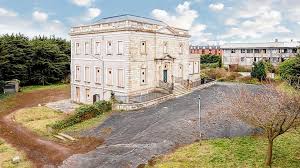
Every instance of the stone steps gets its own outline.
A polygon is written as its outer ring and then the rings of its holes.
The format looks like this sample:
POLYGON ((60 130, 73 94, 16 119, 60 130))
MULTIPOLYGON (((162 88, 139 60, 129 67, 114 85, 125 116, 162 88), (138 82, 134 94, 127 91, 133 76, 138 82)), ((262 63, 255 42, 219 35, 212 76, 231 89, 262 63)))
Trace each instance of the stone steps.
POLYGON ((190 92, 189 90, 188 90, 183 86, 179 84, 175 84, 174 87, 173 94, 177 97, 184 95, 190 92))

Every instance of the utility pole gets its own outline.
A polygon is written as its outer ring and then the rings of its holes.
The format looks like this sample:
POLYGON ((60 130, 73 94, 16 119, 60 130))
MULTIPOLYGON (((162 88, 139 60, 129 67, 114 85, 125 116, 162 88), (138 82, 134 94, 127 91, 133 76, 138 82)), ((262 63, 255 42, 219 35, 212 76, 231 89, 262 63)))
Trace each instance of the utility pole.
POLYGON ((198 115, 199 119, 199 136, 200 146, 201 144, 202 137, 201 128, 201 102, 200 98, 201 100, 200 94, 198 100, 199 100, 198 103, 198 111, 199 117, 198 115))

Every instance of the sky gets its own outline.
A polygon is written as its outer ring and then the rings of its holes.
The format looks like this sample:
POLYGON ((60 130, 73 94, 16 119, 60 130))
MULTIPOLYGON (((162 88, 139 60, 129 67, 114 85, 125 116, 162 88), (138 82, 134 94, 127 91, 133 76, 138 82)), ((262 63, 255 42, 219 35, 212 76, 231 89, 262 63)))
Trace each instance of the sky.
POLYGON ((300 40, 300 0, 0 0, 0 34, 22 33, 27 36, 32 37, 38 35, 55 36, 69 39, 68 33, 71 27, 79 25, 92 23, 104 17, 113 16, 123 14, 130 14, 158 19, 163 21, 172 26, 189 30, 191 36, 191 44, 196 45, 211 44, 221 44, 229 42, 268 42, 278 38, 281 41, 300 40))

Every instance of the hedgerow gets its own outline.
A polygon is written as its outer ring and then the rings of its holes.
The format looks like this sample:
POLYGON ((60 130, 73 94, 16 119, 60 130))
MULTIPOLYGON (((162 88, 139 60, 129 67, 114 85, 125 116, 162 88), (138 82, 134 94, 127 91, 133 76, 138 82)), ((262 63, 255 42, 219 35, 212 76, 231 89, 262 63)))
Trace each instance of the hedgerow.
POLYGON ((76 109, 75 114, 63 120, 57 122, 52 125, 50 125, 50 127, 56 130, 60 130, 67 127, 71 126, 84 121, 95 117, 103 114, 104 113, 112 110, 112 103, 107 101, 99 101, 92 105, 83 105, 76 109))

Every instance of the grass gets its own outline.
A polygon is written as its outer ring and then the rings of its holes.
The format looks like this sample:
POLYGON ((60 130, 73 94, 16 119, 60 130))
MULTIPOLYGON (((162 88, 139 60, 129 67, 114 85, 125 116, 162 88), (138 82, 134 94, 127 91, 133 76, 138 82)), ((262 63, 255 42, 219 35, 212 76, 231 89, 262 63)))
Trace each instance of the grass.
MULTIPOLYGON (((253 168, 260 167, 261 168, 265 167, 264 163, 267 144, 267 140, 260 136, 249 136, 245 137, 240 137, 229 139, 216 139, 203 141, 201 147, 199 143, 195 143, 178 149, 173 153, 167 155, 154 160, 154 165, 148 165, 145 167, 166 168, 192 168, 203 167, 207 168, 222 167, 253 168)), ((299 132, 291 131, 275 139, 273 159, 273 168, 298 168, 300 165, 300 136, 299 132)))
POLYGON ((32 167, 31 163, 27 160, 23 153, 19 152, 14 148, 5 142, 4 140, 0 139, 0 167, 3 168, 28 168, 32 167), (21 160, 18 164, 13 164, 12 162, 12 158, 16 156, 20 156, 21 160))
MULTIPOLYGON (((39 107, 27 108, 19 110, 13 114, 13 116, 16 121, 17 122, 21 124, 28 129, 29 129, 41 136, 47 137, 51 139, 53 134, 48 130, 47 125, 50 125, 67 117, 67 115, 61 112, 56 111, 52 109, 42 106, 43 107, 39 107)), ((92 128, 96 126, 105 120, 111 113, 109 113, 109 112, 99 116, 82 122, 66 128, 62 130, 60 131, 70 133, 73 135, 75 135, 81 131, 92 128)))
POLYGON ((56 111, 52 109, 45 107, 41 106, 43 107, 39 107, 27 108, 16 111, 13 115, 13 117, 16 121, 17 122, 21 124, 27 128, 42 136, 51 136, 52 134, 47 130, 47 126, 48 124, 52 124, 59 120, 63 119, 66 115, 65 115, 61 112, 56 111))
POLYGON ((58 84, 44 85, 39 85, 25 86, 21 88, 21 90, 23 93, 27 93, 29 92, 42 90, 53 89, 59 89, 67 87, 70 84, 60 84, 62 83, 58 84))

